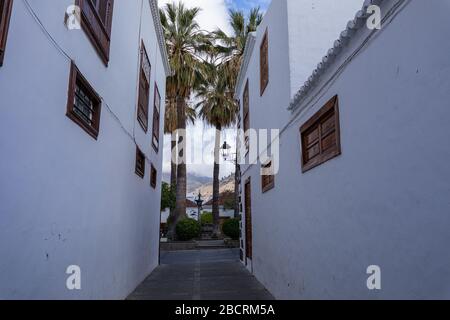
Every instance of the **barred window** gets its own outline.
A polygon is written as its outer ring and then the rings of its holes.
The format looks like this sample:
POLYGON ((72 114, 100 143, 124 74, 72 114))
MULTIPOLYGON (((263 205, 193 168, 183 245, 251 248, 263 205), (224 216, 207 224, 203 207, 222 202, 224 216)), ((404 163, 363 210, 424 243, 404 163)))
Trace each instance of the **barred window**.
POLYGON ((150 91, 150 87, 151 65, 144 45, 142 42, 141 51, 141 64, 139 82, 138 102, 138 106, 137 119, 143 130, 146 132, 148 131, 148 118, 149 104, 150 100, 149 97, 150 91))
POLYGON ((69 94, 67 106, 67 111, 66 115, 95 139, 97 139, 99 134, 99 130, 101 107, 101 100, 99 96, 80 72, 74 63, 72 61, 69 82, 69 94))
POLYGON ((150 183, 152 188, 155 189, 156 189, 157 183, 157 172, 156 168, 155 168, 152 163, 151 168, 151 172, 150 183))
POLYGON ((135 172, 139 177, 144 178, 145 174, 145 156, 143 152, 138 148, 140 147, 136 147, 136 157, 135 172))
POLYGON ((158 153, 159 149, 160 129, 160 115, 161 97, 156 82, 155 85, 154 98, 153 119, 153 128, 152 141, 152 145, 155 151, 158 153))

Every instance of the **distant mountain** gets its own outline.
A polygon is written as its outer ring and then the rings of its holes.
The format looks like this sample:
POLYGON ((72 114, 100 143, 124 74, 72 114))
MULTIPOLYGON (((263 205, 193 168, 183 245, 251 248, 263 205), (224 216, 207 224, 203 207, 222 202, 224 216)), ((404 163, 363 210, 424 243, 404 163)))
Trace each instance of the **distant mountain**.
MULTIPOLYGON (((202 186, 211 183, 212 185, 212 178, 208 177, 199 176, 194 174, 188 174, 187 177, 187 193, 191 193, 193 192, 202 186)), ((170 173, 163 173, 162 180, 170 184, 170 173)))
MULTIPOLYGON (((235 181, 234 172, 233 174, 227 177, 223 178, 220 182, 220 193, 231 192, 235 193, 234 192, 235 181)), ((204 184, 194 190, 192 193, 195 194, 201 193, 203 198, 207 200, 208 200, 212 198, 213 190, 213 183, 212 178, 209 183, 204 184)))
MULTIPOLYGON (((205 177, 192 174, 187 174, 187 193, 189 198, 196 196, 200 191, 202 195, 203 199, 209 200, 212 196, 213 183, 213 179, 209 177, 205 177)), ((224 178, 220 182, 220 192, 222 193, 228 191, 234 192, 234 173, 229 176, 224 178)), ((168 183, 170 182, 170 173, 163 173, 162 180, 168 183)))

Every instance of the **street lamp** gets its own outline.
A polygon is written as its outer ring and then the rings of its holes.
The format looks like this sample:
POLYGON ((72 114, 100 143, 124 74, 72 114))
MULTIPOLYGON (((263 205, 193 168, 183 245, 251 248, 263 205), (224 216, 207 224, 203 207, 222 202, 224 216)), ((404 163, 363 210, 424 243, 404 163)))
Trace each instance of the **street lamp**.
POLYGON ((225 161, 228 161, 228 159, 230 156, 230 152, 231 146, 227 144, 226 140, 221 148, 222 152, 222 155, 225 161))
POLYGON ((202 198, 200 191, 199 192, 197 200, 196 198, 195 201, 196 202, 198 209, 198 218, 197 216, 199 223, 201 220, 201 211, 204 200, 202 198))
POLYGON ((235 187, 234 212, 235 218, 239 218, 239 195, 238 197, 240 178, 240 166, 238 163, 237 151, 236 153, 230 153, 231 147, 232 146, 228 145, 226 140, 221 148, 224 160, 230 162, 234 163, 235 167, 235 187))

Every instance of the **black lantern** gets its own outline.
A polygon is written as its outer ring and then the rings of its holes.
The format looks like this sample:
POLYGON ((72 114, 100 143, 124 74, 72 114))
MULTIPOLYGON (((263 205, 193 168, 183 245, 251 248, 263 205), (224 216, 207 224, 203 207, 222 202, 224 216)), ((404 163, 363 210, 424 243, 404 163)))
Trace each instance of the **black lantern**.
POLYGON ((198 197, 195 201, 197 205, 198 209, 198 221, 200 221, 201 217, 201 211, 204 200, 203 200, 200 192, 199 191, 198 197))
POLYGON ((223 158, 226 160, 230 157, 230 152, 231 146, 227 144, 227 142, 225 141, 221 148, 223 158))

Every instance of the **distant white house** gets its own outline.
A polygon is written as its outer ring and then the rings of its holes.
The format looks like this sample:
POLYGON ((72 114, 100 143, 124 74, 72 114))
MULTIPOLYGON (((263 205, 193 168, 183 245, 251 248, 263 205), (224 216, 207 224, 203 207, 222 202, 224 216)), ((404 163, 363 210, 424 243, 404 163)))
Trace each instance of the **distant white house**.
POLYGON ((0 299, 123 299, 158 266, 159 238, 160 184, 162 169, 162 134, 166 78, 170 73, 156 0, 133 1, 90 0, 33 0, 23 1, 1 0, 0 5, 0 147, 2 156, 0 163, 0 299), (67 290, 68 266, 78 266, 81 273, 81 290, 67 290), (79 5, 82 29, 79 29, 77 8, 73 4, 79 5))
MULTIPOLYGON (((234 217, 234 210, 227 209, 225 204, 225 200, 229 197, 229 193, 224 193, 220 195, 219 202, 219 212, 220 218, 225 219, 234 217)), ((196 203, 190 199, 186 199, 186 216, 193 219, 198 220, 198 207, 196 203)), ((167 223, 170 213, 170 209, 166 207, 161 213, 161 224, 163 229, 167 223)), ((212 198, 210 200, 203 204, 201 209, 201 213, 208 212, 212 213, 212 198)))
POLYGON ((450 256, 447 245, 450 241, 450 201, 450 145, 446 140, 450 135, 449 117, 450 79, 448 3, 398 0, 366 1, 360 12, 344 27, 353 8, 346 6, 340 10, 332 5, 341 6, 339 1, 286 0, 273 2, 256 34, 249 39, 236 95, 241 101, 241 128, 277 128, 281 130, 279 169, 277 175, 261 177, 261 164, 242 166, 241 191, 244 262, 277 299, 392 298, 449 298, 450 256), (383 28, 372 30, 366 27, 368 4, 380 4, 383 28), (373 265, 381 271, 382 290, 369 290, 367 282, 373 265))
MULTIPOLYGON (((197 213, 198 211, 198 207, 196 203, 188 199, 186 199, 186 216, 193 219, 197 219, 198 215, 197 213)), ((161 224, 163 228, 166 224, 167 224, 170 213, 170 209, 166 207, 161 213, 161 224)))

